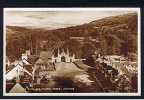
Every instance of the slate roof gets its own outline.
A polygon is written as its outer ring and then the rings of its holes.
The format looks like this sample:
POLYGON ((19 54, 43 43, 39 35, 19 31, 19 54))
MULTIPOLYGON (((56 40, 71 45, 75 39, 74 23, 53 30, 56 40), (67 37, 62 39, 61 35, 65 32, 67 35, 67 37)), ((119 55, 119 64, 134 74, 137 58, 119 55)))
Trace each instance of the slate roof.
POLYGON ((18 83, 16 83, 14 87, 10 90, 10 93, 26 93, 26 90, 18 83))
POLYGON ((41 52, 40 53, 40 58, 45 59, 51 58, 53 54, 51 53, 53 52, 47 51, 43 51, 41 52))
POLYGON ((47 51, 42 51, 41 53, 40 51, 40 56, 38 60, 37 59, 36 64, 47 64, 49 62, 49 58, 50 60, 53 54, 51 53, 53 52, 47 51))

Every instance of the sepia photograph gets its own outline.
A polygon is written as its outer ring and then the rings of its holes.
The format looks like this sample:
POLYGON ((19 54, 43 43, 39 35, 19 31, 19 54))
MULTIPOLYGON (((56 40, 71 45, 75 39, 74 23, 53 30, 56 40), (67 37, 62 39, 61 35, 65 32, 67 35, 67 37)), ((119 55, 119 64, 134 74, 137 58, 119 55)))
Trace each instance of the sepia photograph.
POLYGON ((4 45, 3 49, 4 53, 3 66, 3 95, 8 96, 136 96, 141 95, 141 70, 140 65, 141 61, 140 56, 140 8, 4 8, 4 45))

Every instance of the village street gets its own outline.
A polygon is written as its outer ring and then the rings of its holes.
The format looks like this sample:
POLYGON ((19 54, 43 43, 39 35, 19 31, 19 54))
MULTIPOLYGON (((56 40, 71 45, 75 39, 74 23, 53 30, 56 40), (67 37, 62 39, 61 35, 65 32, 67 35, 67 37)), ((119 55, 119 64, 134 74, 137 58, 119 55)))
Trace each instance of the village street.
POLYGON ((55 65, 56 71, 52 72, 54 73, 54 75, 61 77, 72 77, 76 75, 78 75, 86 72, 84 70, 79 68, 73 63, 59 62, 61 63, 55 63, 55 65))
MULTIPOLYGON (((88 91, 93 91, 97 92, 102 91, 102 87, 103 88, 100 81, 97 78, 93 79, 92 78, 87 72, 86 69, 87 67, 83 69, 78 67, 78 66, 73 63, 59 62, 61 63, 55 63, 56 71, 51 73, 52 74, 57 77, 61 77, 65 78, 66 77, 72 79, 72 82, 73 80, 75 86, 79 88, 80 91, 81 89, 81 92, 88 91)), ((86 64, 85 66, 87 66, 86 64)), ((64 80, 63 81, 64 83, 64 80)))

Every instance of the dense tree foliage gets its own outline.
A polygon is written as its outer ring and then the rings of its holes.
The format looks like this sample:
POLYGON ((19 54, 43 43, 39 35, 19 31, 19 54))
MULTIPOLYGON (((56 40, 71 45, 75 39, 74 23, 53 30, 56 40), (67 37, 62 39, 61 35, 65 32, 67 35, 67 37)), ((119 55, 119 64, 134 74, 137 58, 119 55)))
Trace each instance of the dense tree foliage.
POLYGON ((20 56, 26 49, 31 48, 32 51, 35 55, 36 51, 40 51, 40 46, 42 45, 42 41, 46 41, 45 48, 45 49, 50 50, 52 50, 56 48, 69 48, 72 52, 76 54, 76 57, 85 57, 93 53, 94 53, 95 50, 100 49, 102 54, 112 54, 123 55, 128 56, 129 53, 132 53, 137 54, 137 14, 133 13, 128 14, 124 15, 110 17, 94 21, 90 23, 71 27, 52 30, 40 29, 33 29, 21 27, 13 26, 7 26, 6 34, 6 50, 7 56, 18 59, 20 56), (85 39, 84 41, 80 42, 79 41, 70 39, 70 37, 84 37, 85 39), (88 37, 91 37, 99 40, 99 42, 95 42, 91 41, 88 37))

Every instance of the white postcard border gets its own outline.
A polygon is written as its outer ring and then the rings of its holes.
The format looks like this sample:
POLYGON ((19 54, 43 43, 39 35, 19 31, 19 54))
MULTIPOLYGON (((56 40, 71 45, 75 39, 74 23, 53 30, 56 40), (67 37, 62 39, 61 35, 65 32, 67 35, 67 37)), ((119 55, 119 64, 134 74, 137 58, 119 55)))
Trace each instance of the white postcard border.
POLYGON ((119 8, 115 7, 111 8, 110 7, 108 8, 104 7, 102 8, 4 8, 3 11, 3 19, 4 17, 3 24, 3 96, 140 96, 141 94, 141 25, 140 21, 141 23, 140 12, 140 8, 136 7, 137 8, 119 8), (6 93, 6 79, 4 78, 6 71, 5 63, 6 57, 6 21, 5 19, 6 11, 100 11, 98 10, 105 11, 113 11, 117 10, 117 11, 121 10, 122 11, 136 11, 138 14, 138 92, 136 93, 6 93))

